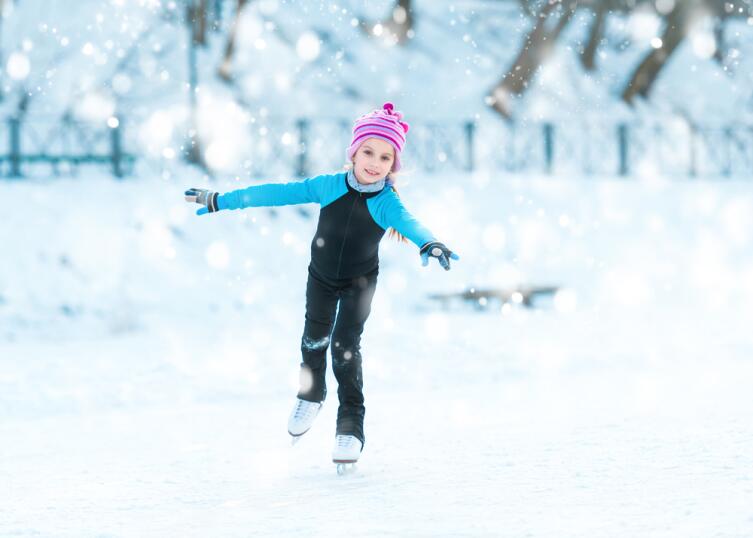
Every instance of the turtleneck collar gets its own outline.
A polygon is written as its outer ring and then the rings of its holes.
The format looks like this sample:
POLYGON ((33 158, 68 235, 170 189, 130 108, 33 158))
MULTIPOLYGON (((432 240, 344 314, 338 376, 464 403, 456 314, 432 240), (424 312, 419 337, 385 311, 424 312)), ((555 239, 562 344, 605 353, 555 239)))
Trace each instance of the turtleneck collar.
POLYGON ((363 184, 359 183, 352 169, 347 172, 347 181, 350 186, 355 190, 359 192, 366 193, 370 193, 377 192, 383 189, 385 185, 390 183, 384 178, 383 178, 376 182, 371 184, 363 184))

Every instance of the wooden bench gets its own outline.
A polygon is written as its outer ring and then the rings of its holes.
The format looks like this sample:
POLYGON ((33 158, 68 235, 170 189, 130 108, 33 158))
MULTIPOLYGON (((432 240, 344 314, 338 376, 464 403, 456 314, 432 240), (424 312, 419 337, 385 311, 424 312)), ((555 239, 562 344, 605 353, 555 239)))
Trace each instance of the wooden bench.
POLYGON ((464 291, 453 293, 431 294, 428 298, 438 301, 444 310, 455 304, 469 303, 477 309, 482 310, 494 305, 500 308, 506 303, 519 304, 532 309, 537 298, 552 297, 557 291, 559 287, 551 286, 522 286, 517 288, 505 289, 471 287, 464 291))

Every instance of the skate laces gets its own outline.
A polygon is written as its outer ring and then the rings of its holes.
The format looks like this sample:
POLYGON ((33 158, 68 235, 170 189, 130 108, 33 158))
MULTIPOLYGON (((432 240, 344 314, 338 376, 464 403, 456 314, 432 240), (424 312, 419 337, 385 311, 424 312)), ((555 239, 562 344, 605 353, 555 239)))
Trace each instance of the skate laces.
POLYGON ((311 417, 315 412, 318 409, 319 405, 313 402, 303 401, 305 400, 299 400, 296 406, 294 413, 294 419, 307 419, 311 417))
POLYGON ((336 440, 338 448, 350 448, 355 445, 355 437, 347 435, 338 435, 336 440))

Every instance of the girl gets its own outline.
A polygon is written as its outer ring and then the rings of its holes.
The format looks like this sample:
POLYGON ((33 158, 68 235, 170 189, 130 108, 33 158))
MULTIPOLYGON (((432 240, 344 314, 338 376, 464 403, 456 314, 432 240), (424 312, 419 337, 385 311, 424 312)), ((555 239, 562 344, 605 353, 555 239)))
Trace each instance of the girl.
POLYGON ((379 243, 387 229, 401 241, 410 240, 418 247, 424 267, 430 257, 436 258, 445 270, 450 270, 450 259, 460 259, 406 210, 396 192, 393 174, 401 168, 400 154, 405 144, 409 126, 391 103, 385 103, 382 110, 376 110, 356 120, 347 157, 352 165, 347 172, 319 176, 292 183, 258 185, 222 194, 194 187, 185 192, 186 200, 203 205, 196 213, 200 215, 228 209, 318 202, 321 207, 317 229, 311 245, 311 261, 308 268, 305 322, 301 345, 302 359, 299 392, 288 422, 288 430, 294 441, 311 427, 325 399, 326 352, 331 342, 333 370, 338 383, 339 403, 333 461, 339 464, 356 462, 364 445, 364 404, 360 339, 369 314, 377 280, 379 243))

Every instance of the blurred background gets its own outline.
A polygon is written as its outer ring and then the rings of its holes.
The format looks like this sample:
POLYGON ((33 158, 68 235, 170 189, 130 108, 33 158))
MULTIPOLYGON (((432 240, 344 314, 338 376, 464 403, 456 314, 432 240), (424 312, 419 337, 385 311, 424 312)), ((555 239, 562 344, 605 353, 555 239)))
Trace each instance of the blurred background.
POLYGON ((751 173, 749 117, 751 113, 750 4, 742 1, 675 0, 414 2, 312 2, 203 0, 187 1, 40 2, 3 0, 2 8, 2 174, 11 177, 40 173, 72 174, 83 164, 98 164, 118 178, 131 174, 137 163, 168 175, 176 163, 191 162, 211 176, 306 175, 322 167, 339 166, 352 119, 390 98, 403 108, 415 127, 409 148, 415 168, 425 171, 541 172, 560 175, 697 176, 745 177, 751 173))
POLYGON ((637 535, 753 535, 750 413, 753 295, 753 11, 750 0, 298 0, 0 0, 0 432, 0 535, 247 535, 251 524, 262 535, 300 535, 301 530, 362 535, 637 535), (407 208, 462 258, 448 271, 422 267, 414 245, 382 241, 380 281, 362 343, 368 415, 363 470, 343 489, 328 461, 336 408, 335 387, 306 446, 290 450, 284 424, 297 387, 309 247, 319 212, 315 205, 262 208, 197 217, 182 196, 188 186, 225 191, 268 182, 292 181, 343 169, 353 119, 392 101, 411 127, 397 184, 407 208), (295 494, 317 498, 301 509, 295 494), (351 507, 331 509, 326 497, 351 507), (456 508, 436 518, 435 507, 456 508))

